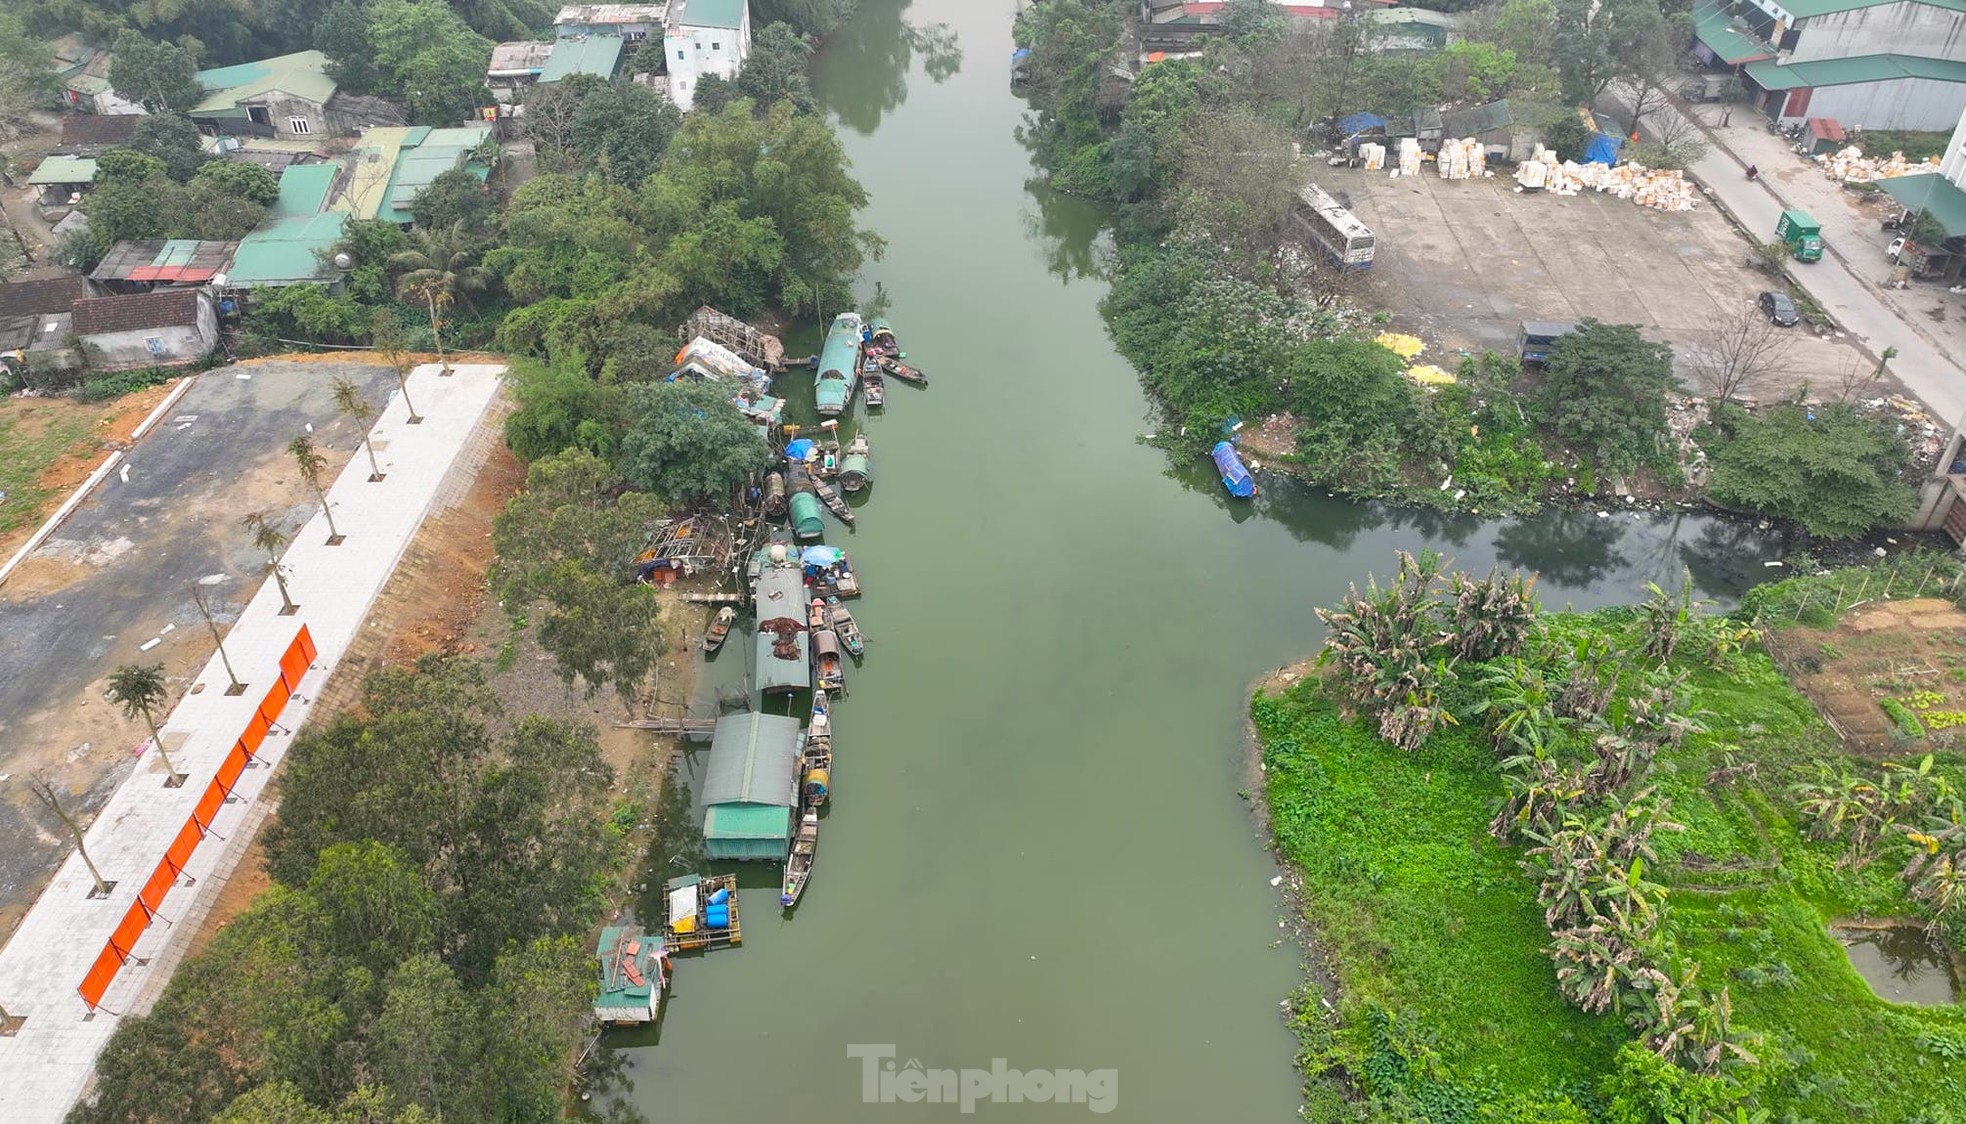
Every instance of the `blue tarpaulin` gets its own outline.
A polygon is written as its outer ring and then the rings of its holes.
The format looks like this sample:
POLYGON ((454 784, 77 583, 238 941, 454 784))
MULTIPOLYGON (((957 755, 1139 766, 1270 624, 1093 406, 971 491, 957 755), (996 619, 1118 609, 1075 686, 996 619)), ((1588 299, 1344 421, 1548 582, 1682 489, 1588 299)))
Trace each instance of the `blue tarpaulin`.
POLYGON ((1222 441, 1214 446, 1211 454, 1226 489, 1235 498, 1248 498, 1256 493, 1256 485, 1254 479, 1242 462, 1230 442, 1222 441))
POLYGON ((1388 118, 1370 113, 1358 113, 1338 118, 1337 125, 1340 133, 1348 138, 1369 132, 1375 129, 1383 129, 1390 123, 1388 118))
POLYGON ((814 440, 799 438, 788 443, 785 450, 786 456, 790 459, 796 461, 802 461, 808 458, 815 446, 814 440))
POLYGON ((1593 136, 1585 151, 1585 163, 1612 165, 1616 163, 1623 143, 1623 138, 1606 133, 1598 133, 1593 136))
POLYGON ((837 547, 822 545, 805 547, 801 552, 801 561, 803 565, 810 566, 828 567, 839 561, 842 551, 837 547))

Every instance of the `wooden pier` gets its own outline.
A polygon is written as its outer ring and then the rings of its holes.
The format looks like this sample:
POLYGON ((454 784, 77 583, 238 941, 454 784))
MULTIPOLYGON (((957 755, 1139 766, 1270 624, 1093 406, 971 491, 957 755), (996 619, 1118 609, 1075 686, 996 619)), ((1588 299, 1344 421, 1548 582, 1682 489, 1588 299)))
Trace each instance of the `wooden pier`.
POLYGON ((615 728, 645 730, 663 736, 672 736, 694 741, 710 741, 717 721, 713 718, 664 718, 622 721, 614 723, 615 728))
POLYGON ((685 592, 680 595, 680 600, 686 603, 742 606, 749 601, 749 596, 736 592, 685 592))

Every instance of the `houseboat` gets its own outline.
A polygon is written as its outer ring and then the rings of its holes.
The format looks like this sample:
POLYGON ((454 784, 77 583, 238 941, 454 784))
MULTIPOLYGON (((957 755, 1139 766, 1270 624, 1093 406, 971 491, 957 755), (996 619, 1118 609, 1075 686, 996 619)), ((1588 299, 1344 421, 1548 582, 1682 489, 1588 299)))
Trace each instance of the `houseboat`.
POLYGON ((831 628, 821 628, 811 633, 811 645, 814 689, 832 692, 841 692, 844 686, 844 660, 840 638, 831 628))
POLYGON ((600 987, 594 1002, 594 1016, 604 1025, 635 1025, 654 1021, 657 1017, 668 970, 667 951, 661 938, 624 926, 610 926, 602 930, 596 954, 600 973, 600 987))
POLYGON ((840 461, 838 476, 841 489, 848 493, 859 493, 871 483, 871 445, 865 433, 855 435, 847 447, 840 461))
POLYGON ((818 826, 818 813, 816 808, 807 808, 802 815, 799 830, 787 852, 781 895, 781 908, 788 909, 794 907, 802 894, 810 877, 816 854, 816 842, 818 826))
POLYGON ((846 312, 836 317, 826 337, 818 362, 815 379, 815 403, 817 411, 822 417, 837 417, 845 411, 852 399, 856 384, 863 323, 858 313, 846 312))

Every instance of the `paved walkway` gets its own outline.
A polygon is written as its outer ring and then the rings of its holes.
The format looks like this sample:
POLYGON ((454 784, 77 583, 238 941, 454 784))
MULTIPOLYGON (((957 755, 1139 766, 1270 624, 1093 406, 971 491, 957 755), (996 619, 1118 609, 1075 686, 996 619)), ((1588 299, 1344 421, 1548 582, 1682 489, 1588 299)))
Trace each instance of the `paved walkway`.
POLYGON ((162 728, 173 764, 190 779, 180 788, 165 788, 165 768, 152 751, 111 798, 86 832, 89 855, 114 887, 107 899, 90 899, 93 883, 79 857, 70 856, 0 955, 0 1007, 26 1020, 15 1035, 0 1039, 0 1120, 12 1124, 57 1124, 86 1089, 98 1054, 123 1015, 144 1009, 197 927, 191 919, 209 905, 264 813, 258 801, 271 774, 421 523, 498 390, 499 366, 460 365, 446 378, 431 364, 413 373, 409 388, 424 422, 410 426, 401 394, 394 395, 372 431, 386 479, 372 484, 367 456, 356 455, 328 492, 336 525, 346 541, 330 547, 326 518, 317 511, 284 556, 297 615, 282 617, 280 593, 269 579, 226 636, 225 649, 248 691, 228 697, 226 674, 216 655, 162 728), (81 983, 199 802, 279 675, 278 662, 304 624, 318 652, 258 753, 259 763, 245 770, 184 867, 93 1012, 79 993, 81 983))
MULTIPOLYGON (((1730 125, 1708 129, 1720 142, 1688 170, 1758 239, 1772 241, 1781 210, 1798 205, 1824 224, 1824 242, 1830 252, 1818 263, 1791 263, 1790 272, 1840 327, 1878 356, 1889 346, 1898 349, 1890 372, 1923 401, 1939 424, 1951 426, 1966 418, 1966 374, 1952 358, 1953 350, 1966 347, 1966 335, 1952 343, 1945 334, 1902 314, 1876 285, 1888 271, 1881 249, 1872 249, 1873 236, 1839 197, 1845 193, 1810 163, 1788 149, 1788 143, 1749 108, 1735 106, 1730 125), (1745 166, 1754 162, 1763 176, 1752 183, 1745 178, 1745 166)), ((1720 120, 1717 106, 1699 109, 1702 120, 1720 120)), ((1680 112, 1669 104, 1664 113, 1680 112)))

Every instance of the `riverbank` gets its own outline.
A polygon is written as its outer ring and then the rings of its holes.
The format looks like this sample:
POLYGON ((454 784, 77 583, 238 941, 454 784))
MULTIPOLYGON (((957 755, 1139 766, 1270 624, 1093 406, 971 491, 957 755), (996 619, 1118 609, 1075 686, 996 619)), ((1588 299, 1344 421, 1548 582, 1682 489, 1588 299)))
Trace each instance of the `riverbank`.
MULTIPOLYGON (((1369 1099, 1452 1118, 1479 1110, 1524 1113, 1539 1119, 1659 1119, 1663 1113, 1732 1113, 1732 1105, 1827 1118, 1912 1119, 1965 1075, 1952 1044, 1966 1043, 1966 1019, 1957 1008, 1903 1008, 1874 996, 1827 927, 1851 918, 1932 917, 1924 898, 1897 878, 1900 861, 1847 862, 1849 840, 1828 836, 1794 793, 1819 771, 1877 768, 1845 753, 1834 735, 1761 650, 1728 650, 1736 624, 1690 616, 1670 658, 1645 658, 1649 613, 1640 607, 1545 616, 1520 659, 1466 664, 1440 694, 1459 724, 1441 724, 1415 753, 1394 747, 1351 711, 1342 675, 1294 664, 1264 678, 1249 709, 1260 745, 1270 839, 1302 888, 1297 904, 1336 983, 1328 1011, 1309 988, 1292 1010, 1312 1119, 1341 1117, 1346 1099, 1369 1099), (1517 732, 1537 723, 1550 761, 1589 763, 1593 738, 1519 701, 1514 685, 1557 684, 1578 645, 1603 645, 1626 670, 1605 713, 1613 726, 1663 676, 1683 684, 1668 712, 1696 715, 1700 725, 1626 783, 1659 805, 1661 833, 1650 836, 1640 896, 1657 903, 1658 933, 1640 940, 1681 999, 1705 991, 1697 1035, 1714 1032, 1705 1020, 1724 1012, 1725 1036, 1756 1060, 1661 1067, 1637 1015, 1579 1010, 1556 979, 1545 915, 1555 902, 1533 876, 1536 840, 1492 835, 1498 801, 1523 813, 1522 753, 1498 766, 1497 727, 1511 715, 1517 732)), ((1958 778, 1966 761, 1942 750, 1929 775, 1958 778)), ((1796 591, 1778 585, 1745 612, 1791 604, 1796 591)), ((1586 799, 1577 814, 1601 820, 1586 799)))

